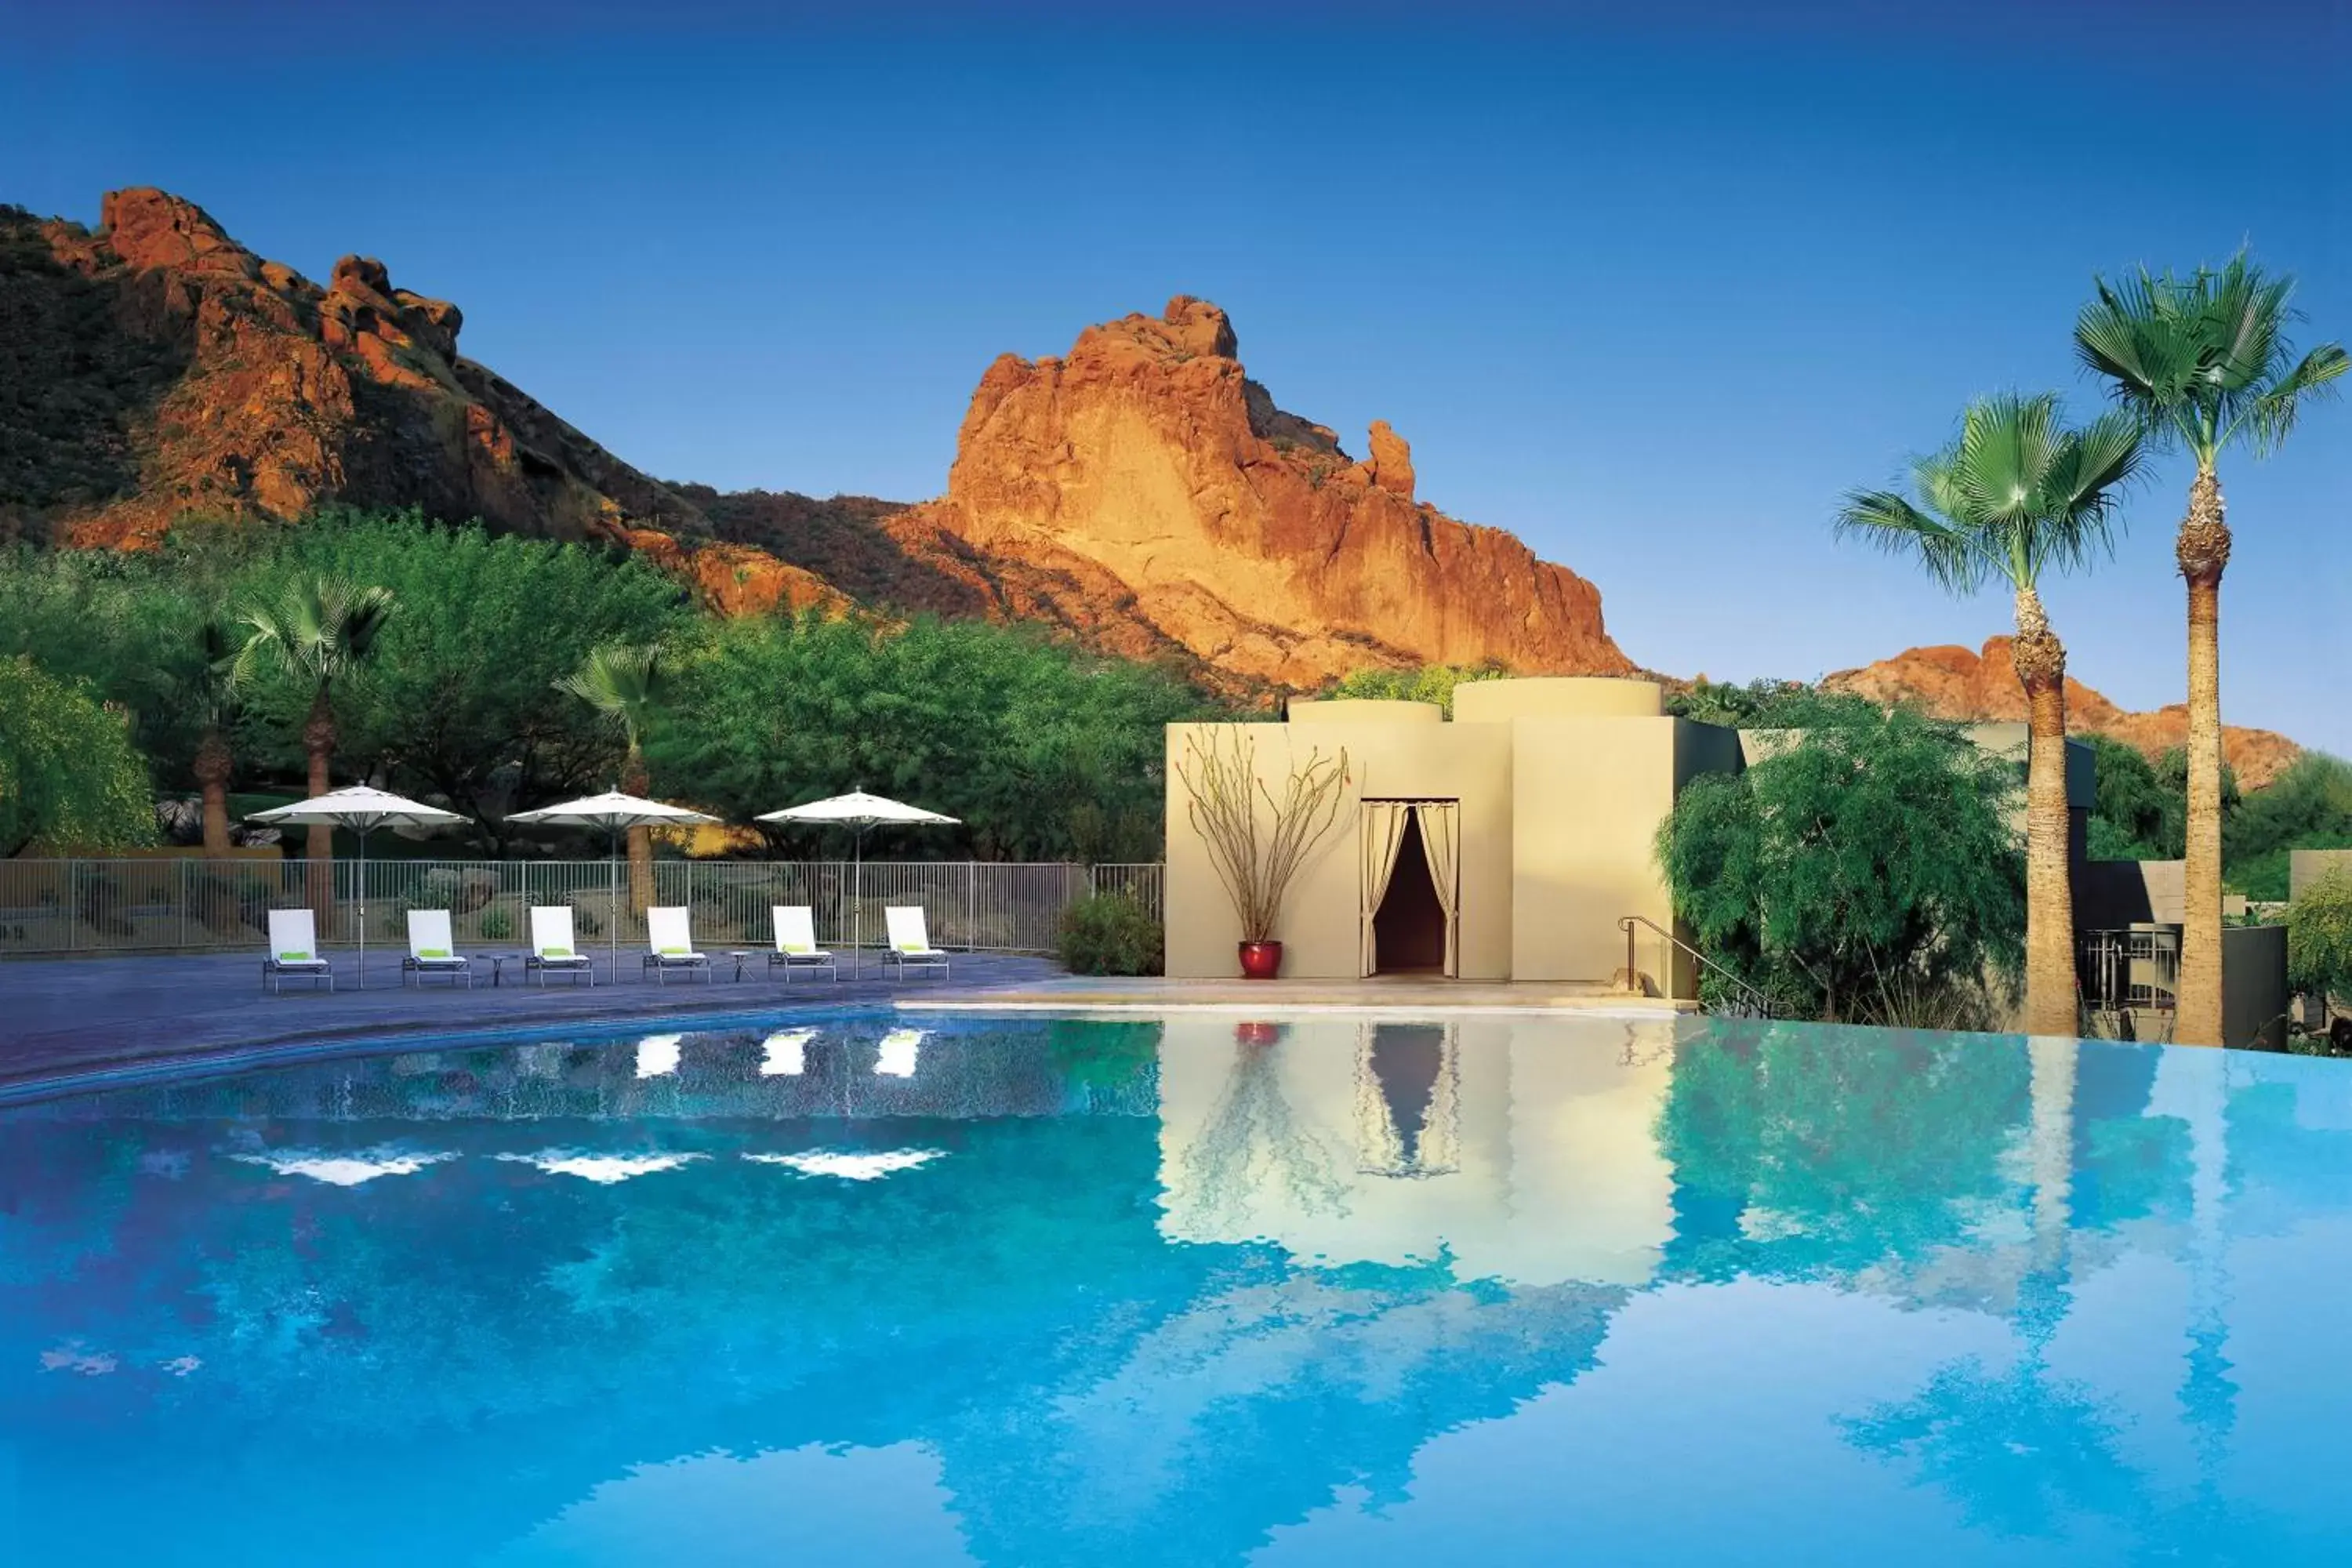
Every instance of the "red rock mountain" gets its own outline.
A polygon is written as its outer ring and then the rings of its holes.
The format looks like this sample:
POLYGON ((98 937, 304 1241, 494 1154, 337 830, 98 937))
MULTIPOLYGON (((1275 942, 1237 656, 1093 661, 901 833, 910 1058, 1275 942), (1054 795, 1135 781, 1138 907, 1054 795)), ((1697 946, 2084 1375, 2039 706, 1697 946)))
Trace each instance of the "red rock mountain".
MULTIPOLYGON (((1832 673, 1822 685, 1886 704, 1907 700, 1950 719, 2023 721, 2028 715, 2011 658, 2010 637, 1990 637, 1979 652, 1958 646, 1916 647, 1864 668, 1832 673)), ((2136 747, 2152 758, 2186 742, 2186 706, 2177 704, 2148 711, 2125 710, 2098 692, 2070 678, 2066 685, 2069 726, 2074 732, 2100 734, 2136 747)), ((2271 782, 2301 749, 2284 736, 2263 730, 2224 726, 2224 752, 2242 788, 2257 788, 2271 782)))
POLYGON ((944 499, 907 509, 853 498, 727 497, 650 479, 457 348, 463 318, 457 306, 395 287, 382 262, 346 256, 323 287, 236 244, 197 205, 157 190, 109 193, 98 231, 0 208, 0 527, 85 546, 144 546, 188 514, 294 518, 322 500, 421 508, 520 532, 626 542, 675 568, 721 609, 748 614, 843 600, 1045 621, 1110 652, 1170 658, 1234 689, 1310 688, 1365 665, 1497 661, 1529 671, 1615 672, 1633 668, 1605 634, 1597 589, 1499 531, 1464 524, 1417 500, 1407 444, 1381 423, 1371 427, 1369 458, 1351 461, 1329 429, 1283 411, 1242 369, 1231 324, 1215 306, 1180 296, 1159 319, 1139 315, 1087 331, 1064 358, 998 360, 976 391, 944 499))
POLYGON ((1352 461, 1329 429, 1284 411, 1243 371, 1231 322, 1214 305, 1180 295, 1159 318, 1135 315, 1083 331, 1067 356, 1028 361, 1006 354, 984 374, 965 417, 947 494, 883 524, 906 552, 988 588, 999 614, 1061 622, 1125 653, 1175 647, 1231 678, 1301 689, 1369 665, 1496 662, 1536 673, 1617 673, 1634 668, 1605 634, 1598 589, 1566 568, 1542 562, 1508 532, 1462 523, 1416 499, 1407 444, 1381 423, 1371 427, 1370 458, 1352 461))
MULTIPOLYGON (((25 533, 87 546, 142 546, 190 514, 294 519, 322 500, 408 507, 530 534, 625 542, 676 572, 721 611, 744 615, 847 604, 1045 622, 1104 650, 1175 663, 1231 690, 1309 689, 1364 666, 1496 662, 1526 672, 1624 673, 1634 668, 1606 634, 1597 588, 1500 531, 1456 521, 1421 500, 1406 440, 1377 421, 1360 461, 1325 426, 1283 410, 1244 370, 1225 313, 1194 298, 1084 331, 1063 357, 1001 357, 982 376, 964 421, 945 497, 919 504, 667 485, 638 472, 458 348, 458 308, 394 286, 380 261, 346 256, 323 287, 235 243, 199 206, 155 189, 110 192, 97 231, 0 206, 0 538, 25 533)), ((1924 648, 1831 679, 1880 700, 1912 698, 1952 717, 2022 717, 2004 637, 1983 649, 1924 648)), ((2069 687, 2075 723, 2156 752, 2181 741, 2182 710, 2128 714, 2081 685, 2069 687)), ((2230 753, 2246 784, 2267 781, 2295 748, 2268 731, 2231 730, 2230 753)))
POLYGON ((199 206, 156 190, 130 188, 105 196, 100 231, 0 208, 0 510, 17 532, 30 527, 78 545, 144 545, 189 513, 295 517, 322 500, 408 506, 538 535, 618 537, 631 526, 690 536, 703 527, 695 510, 490 371, 457 353, 462 317, 456 306, 394 287, 381 262, 346 256, 323 287, 235 243, 199 206))

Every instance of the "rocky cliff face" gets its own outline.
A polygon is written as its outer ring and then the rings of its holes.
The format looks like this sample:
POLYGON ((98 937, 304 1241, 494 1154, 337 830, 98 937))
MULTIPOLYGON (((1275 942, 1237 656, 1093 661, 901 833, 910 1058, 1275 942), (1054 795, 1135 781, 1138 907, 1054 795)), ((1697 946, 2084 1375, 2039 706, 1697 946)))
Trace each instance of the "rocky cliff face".
MULTIPOLYGON (((87 546, 141 546, 188 514, 295 518, 322 500, 405 507, 530 534, 608 540, 646 552, 726 614, 760 614, 848 605, 1044 622, 1104 651, 1166 661, 1234 692, 1312 689, 1366 666, 1494 662, 1528 673, 1630 673, 1634 668, 1605 633, 1598 589, 1498 530, 1461 523, 1420 500, 1407 441, 1378 420, 1358 461, 1329 428, 1283 410, 1243 369, 1232 324, 1215 305, 1181 295, 1159 316, 1134 315, 1085 331, 1065 357, 998 359, 972 396, 944 498, 921 504, 664 485, 634 469, 458 349, 459 309, 395 286, 382 262, 346 256, 323 287, 238 245, 195 205, 151 188, 110 193, 97 231, 0 206, 0 540, 23 532, 87 546)), ((2022 718, 2006 637, 1983 648, 1918 648, 1831 681, 1878 700, 1915 700, 1954 718, 2022 718)), ((2073 722, 2157 752, 2184 739, 2181 708, 2133 714, 2070 682, 2073 722)), ((2228 751, 2243 784, 2267 783, 2296 748, 2270 731, 2231 730, 2228 751)))
MULTIPOLYGON (((1835 672, 1822 685, 1886 704, 1910 700, 1942 717, 1965 720, 2022 721, 2028 714, 2011 658, 2010 637, 1994 637, 1975 651, 1956 645, 1914 648, 1862 668, 1835 672)), ((2187 716, 2184 704, 2146 711, 2125 710, 2094 689, 2070 678, 2066 684, 2069 728, 2073 732, 2098 734, 2131 745, 2153 758, 2186 743, 2187 716)), ((2224 726, 2224 752, 2242 788, 2258 788, 2271 782, 2301 749, 2284 736, 2263 730, 2224 726)))
POLYGON ((142 545, 189 513, 292 518, 322 500, 406 507, 538 535, 619 538, 633 526, 692 537, 704 530, 698 513, 667 488, 628 467, 500 377, 457 352, 462 317, 457 306, 394 287, 380 261, 346 256, 323 287, 236 244, 197 205, 153 189, 108 193, 99 230, 0 208, 0 523, 83 545, 142 545))
POLYGON ((985 373, 964 420, 947 495, 881 523, 903 555, 1009 616, 1055 621, 1117 652, 1176 653, 1236 680, 1306 689, 1364 666, 1496 661, 1530 673, 1620 673, 1634 668, 1605 633, 1597 588, 1568 569, 1542 562, 1508 532, 1461 523, 1416 499, 1408 446, 1383 424, 1373 426, 1369 459, 1350 460, 1331 430, 1284 411, 1243 370, 1232 325, 1216 306, 1181 295, 1157 318, 1137 314, 1084 331, 1067 356, 1030 361, 1004 355, 985 373))

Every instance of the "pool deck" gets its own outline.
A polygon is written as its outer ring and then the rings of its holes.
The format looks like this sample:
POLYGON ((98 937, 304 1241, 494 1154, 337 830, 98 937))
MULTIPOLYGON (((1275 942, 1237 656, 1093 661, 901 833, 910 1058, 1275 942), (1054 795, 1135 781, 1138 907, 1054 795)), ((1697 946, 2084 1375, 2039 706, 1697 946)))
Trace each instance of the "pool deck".
POLYGON ((354 953, 334 953, 338 986, 331 994, 298 983, 278 993, 261 989, 257 962, 250 954, 135 955, 0 963, 0 1090, 24 1091, 44 1084, 193 1062, 228 1066, 285 1056, 356 1050, 392 1037, 499 1033, 543 1025, 593 1025, 663 1018, 708 1022, 804 1007, 893 1004, 904 1009, 1025 1012, 1335 1011, 1372 1013, 1590 1011, 1623 1016, 1671 1016, 1679 1005, 1585 984, 1459 982, 1415 976, 1349 981, 1203 981, 1068 976, 1042 957, 957 953, 949 980, 882 978, 871 954, 863 978, 771 980, 763 953, 753 953, 739 967, 730 952, 715 952, 710 983, 677 975, 662 985, 643 978, 634 954, 623 953, 618 984, 600 954, 596 985, 522 984, 513 959, 495 987, 485 969, 473 986, 402 986, 398 952, 369 953, 363 990, 354 953))
POLYGON ((1191 1010, 1244 1013, 1271 1011, 1362 1012, 1366 1013, 1580 1011, 1622 1016, 1668 1017, 1696 1009, 1696 1004, 1634 995, 1598 983, 1466 981, 1412 975, 1334 980, 1280 979, 1273 981, 1057 976, 1033 984, 1011 980, 951 998, 908 991, 898 999, 907 1010, 1148 1012, 1191 1010))
POLYGON ((402 987, 398 952, 368 953, 365 990, 355 987, 358 965, 353 952, 335 952, 336 989, 331 993, 293 982, 280 994, 261 989, 258 963, 251 954, 138 955, 0 963, 0 1087, 165 1061, 226 1060, 274 1055, 301 1044, 331 1048, 390 1037, 514 1030, 537 1026, 767 1013, 787 1008, 884 1004, 913 993, 940 997, 967 995, 998 987, 1034 988, 1060 974, 1048 960, 1029 956, 957 953, 948 980, 880 978, 876 956, 868 954, 863 979, 853 979, 845 960, 838 984, 804 974, 771 980, 763 953, 752 953, 737 982, 733 958, 715 952, 711 982, 674 975, 664 984, 642 978, 635 954, 622 954, 620 982, 613 984, 604 956, 597 956, 595 986, 556 979, 546 986, 521 984, 517 961, 507 961, 502 984, 493 987, 486 966, 473 986, 402 987))

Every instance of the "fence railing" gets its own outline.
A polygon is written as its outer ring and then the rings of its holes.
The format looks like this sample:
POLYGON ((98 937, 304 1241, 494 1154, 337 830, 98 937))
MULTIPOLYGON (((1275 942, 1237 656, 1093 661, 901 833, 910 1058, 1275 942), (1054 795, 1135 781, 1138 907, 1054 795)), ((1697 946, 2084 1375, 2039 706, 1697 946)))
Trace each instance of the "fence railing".
POLYGON ((2077 970, 2084 1001, 2095 1006, 2168 1010, 2176 1005, 2181 934, 2177 928, 2090 930, 2077 934, 2077 970))
MULTIPOLYGON (((0 860, 0 954, 247 949, 261 942, 268 910, 308 907, 319 911, 320 942, 338 947, 356 943, 363 923, 369 944, 405 945, 407 910, 448 910, 458 944, 484 947, 523 941, 532 905, 571 905, 578 941, 643 946, 646 930, 625 861, 340 860, 316 868, 300 859, 158 858, 121 859, 0 860)), ((648 905, 685 905, 698 946, 766 946, 772 941, 772 905, 809 905, 821 943, 846 946, 857 933, 868 946, 882 942, 886 905, 920 905, 934 944, 968 951, 1048 952, 1056 945, 1061 913, 1070 902, 1095 890, 1128 892, 1160 917, 1161 867, 1152 864, 961 862, 825 861, 656 860, 648 905)))

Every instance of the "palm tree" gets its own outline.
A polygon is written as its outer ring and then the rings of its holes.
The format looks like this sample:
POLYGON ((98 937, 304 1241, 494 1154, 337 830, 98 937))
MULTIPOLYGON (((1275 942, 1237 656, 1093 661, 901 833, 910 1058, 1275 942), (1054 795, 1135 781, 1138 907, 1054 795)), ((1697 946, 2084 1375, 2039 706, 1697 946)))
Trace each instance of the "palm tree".
POLYGON ((2106 550, 2117 491, 2139 466, 2141 444, 2135 419, 2118 411, 2078 431, 2065 428, 2054 395, 1983 398, 1967 407, 1956 443, 1914 463, 1910 497, 1888 489, 1850 492, 1835 521, 1836 530, 1917 560, 1934 580, 1957 595, 1973 594, 1989 579, 2005 580, 2012 589, 2015 618, 2014 665, 2028 702, 2030 738, 2027 790, 2027 1030, 2037 1035, 2078 1034, 2070 870, 2070 818, 2066 794, 2064 649, 2049 623, 2038 589, 2044 571, 2075 569, 2106 550))
POLYGON ((231 626, 209 616, 195 627, 192 638, 194 659, 179 680, 183 699, 196 710, 200 725, 200 738, 192 766, 201 792, 203 849, 207 858, 226 858, 231 848, 226 795, 235 762, 226 736, 236 702, 232 671, 237 652, 231 626))
MULTIPOLYGON (((264 667, 277 669, 312 692, 301 735, 309 761, 309 795, 315 797, 330 792, 330 761, 340 737, 332 700, 333 684, 366 662, 394 609, 394 595, 386 588, 356 585, 343 579, 324 575, 290 581, 274 601, 250 603, 236 617, 247 633, 231 665, 231 689, 244 689, 264 667)), ((331 908, 332 828, 326 824, 311 825, 306 847, 311 906, 324 916, 331 908)))
POLYGON ((2221 764, 2218 637, 2219 590, 2232 546, 2217 468, 2221 453, 2236 445, 2267 456, 2290 435, 2304 400, 2324 395, 2348 366, 2345 350, 2332 342, 2297 358, 2284 331, 2291 320, 2292 277, 2270 277, 2241 253, 2220 269, 2201 268, 2187 278, 2140 272, 2116 284, 2096 279, 2097 298, 2081 310, 2074 333, 2079 354, 2157 443, 2184 447, 2196 461, 2188 508, 2176 538, 2176 557, 2189 594, 2188 754, 2184 935, 2179 979, 2176 1037, 2183 1043, 2221 1045, 2221 764))
MULTIPOLYGON (((659 647, 614 644, 592 648, 578 672, 555 682, 557 689, 583 700, 618 726, 626 745, 620 787, 627 794, 645 795, 650 786, 642 741, 667 690, 668 672, 659 647)), ((632 905, 640 914, 651 904, 653 894, 651 829, 641 825, 627 831, 632 905)))

